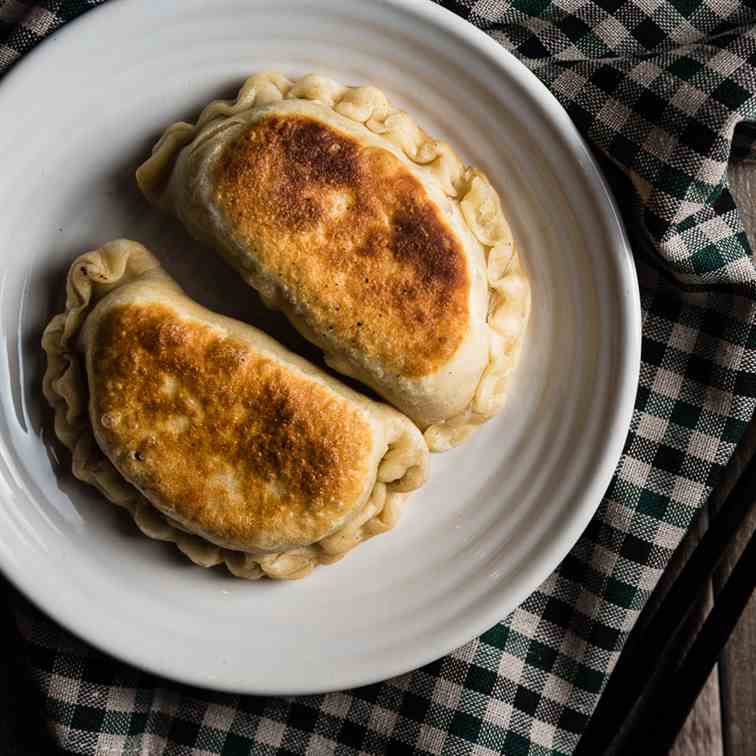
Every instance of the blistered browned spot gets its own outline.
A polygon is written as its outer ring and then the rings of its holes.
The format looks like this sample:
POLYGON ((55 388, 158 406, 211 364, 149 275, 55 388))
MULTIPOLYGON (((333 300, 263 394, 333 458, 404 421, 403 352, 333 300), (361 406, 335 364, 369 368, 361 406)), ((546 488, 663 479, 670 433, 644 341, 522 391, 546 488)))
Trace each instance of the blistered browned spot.
POLYGON ((405 376, 418 377, 434 371, 453 356, 467 331, 469 283, 461 244, 422 185, 405 164, 387 150, 363 147, 350 135, 305 116, 271 114, 259 120, 226 147, 218 163, 216 181, 218 202, 233 228, 261 268, 280 281, 285 290, 296 292, 298 308, 315 331, 329 335, 336 342, 354 344, 366 358, 405 376))
POLYGON ((93 422, 116 468, 161 508, 221 543, 268 548, 317 541, 342 522, 358 503, 368 471, 371 437, 367 421, 348 402, 315 382, 279 365, 244 343, 222 335, 202 323, 181 319, 165 305, 129 305, 114 308, 100 321, 92 360, 93 422))

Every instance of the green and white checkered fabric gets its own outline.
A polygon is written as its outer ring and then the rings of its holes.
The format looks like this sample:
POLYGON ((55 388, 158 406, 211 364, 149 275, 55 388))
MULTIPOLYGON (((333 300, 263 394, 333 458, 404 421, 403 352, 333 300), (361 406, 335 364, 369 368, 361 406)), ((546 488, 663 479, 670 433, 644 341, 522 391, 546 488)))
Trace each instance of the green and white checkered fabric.
MULTIPOLYGON (((221 695, 174 685, 115 662, 81 643, 20 600, 19 626, 27 645, 29 666, 46 703, 49 725, 62 749, 74 754, 275 754, 423 753, 537 755, 573 753, 625 640, 675 548, 714 485, 752 415, 756 398, 756 277, 737 208, 726 185, 727 160, 749 156, 756 132, 746 122, 756 119, 756 12, 737 0, 464 0, 442 3, 487 32, 529 66, 553 92, 598 153, 611 180, 632 237, 641 286, 643 313, 643 363, 632 426, 619 467, 596 517, 564 563, 523 605, 478 639, 442 660, 383 684, 331 695, 276 699, 221 695)), ((67 20, 100 2, 61 0, 37 4, 0 0, 0 72, 67 20)))

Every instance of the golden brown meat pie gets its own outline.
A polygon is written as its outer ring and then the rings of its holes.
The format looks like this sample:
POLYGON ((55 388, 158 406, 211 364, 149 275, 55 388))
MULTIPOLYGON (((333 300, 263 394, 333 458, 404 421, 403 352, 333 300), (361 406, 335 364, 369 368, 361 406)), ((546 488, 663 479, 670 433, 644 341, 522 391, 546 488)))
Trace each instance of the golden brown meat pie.
POLYGON ((447 145, 430 137, 374 87, 347 87, 315 74, 293 82, 276 73, 251 76, 234 101, 211 102, 194 125, 179 123, 170 126, 136 175, 143 193, 154 203, 176 215, 193 235, 219 251, 272 308, 281 309, 304 336, 321 348, 330 367, 369 385, 423 428, 431 449, 442 450, 459 443, 478 425, 501 410, 520 349, 529 314, 530 288, 496 193, 483 173, 465 166, 447 145))
POLYGON ((45 396, 55 410, 56 434, 72 452, 74 475, 98 487, 111 501, 128 508, 141 530, 152 537, 173 542, 195 562, 206 567, 225 562, 231 572, 242 577, 301 578, 318 564, 333 562, 363 540, 394 526, 403 496, 424 483, 428 453, 423 437, 411 421, 392 408, 359 395, 253 327, 208 311, 188 298, 148 250, 134 242, 119 240, 77 258, 68 273, 66 309, 49 323, 42 341, 49 361, 43 383, 45 396))

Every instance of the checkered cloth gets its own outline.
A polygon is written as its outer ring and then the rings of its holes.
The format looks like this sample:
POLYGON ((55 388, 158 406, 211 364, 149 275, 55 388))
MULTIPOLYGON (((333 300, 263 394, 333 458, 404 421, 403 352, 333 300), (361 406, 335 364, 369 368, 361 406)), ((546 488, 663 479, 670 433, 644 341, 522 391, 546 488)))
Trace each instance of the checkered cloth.
MULTIPOLYGON (((756 133, 746 122, 756 116, 756 12, 737 0, 469 0, 443 4, 490 34, 531 68, 558 98, 601 159, 616 192, 633 240, 642 293, 643 325, 642 370, 631 430, 617 472, 591 525, 558 570, 510 616, 458 651, 413 673, 367 688, 322 696, 274 699, 214 694, 170 684, 116 662, 82 644, 22 601, 16 611, 32 675, 43 699, 51 733, 66 753, 85 754, 274 754, 426 753, 536 755, 573 753, 626 638, 670 556, 715 483, 753 413, 756 394, 755 276, 748 245, 726 178, 727 160, 749 156, 756 133)), ((34 5, 16 0, 0 0, 0 73, 61 24, 100 2, 61 0, 34 5)))

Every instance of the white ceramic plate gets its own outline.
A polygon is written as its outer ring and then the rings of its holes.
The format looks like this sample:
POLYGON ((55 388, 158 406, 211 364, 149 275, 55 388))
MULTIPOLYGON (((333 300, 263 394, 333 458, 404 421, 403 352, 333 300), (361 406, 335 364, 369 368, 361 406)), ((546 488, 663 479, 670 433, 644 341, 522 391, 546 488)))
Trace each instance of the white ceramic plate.
POLYGON ((384 679, 438 658, 494 625, 541 583, 567 553, 594 513, 619 458, 631 415, 639 368, 640 316, 635 272, 615 210, 586 148, 561 108, 532 75, 487 36, 430 2, 267 0, 186 1, 118 0, 92 12, 59 32, 0 82, 0 237, 2 241, 0 391, 0 564, 7 577, 51 616, 93 644, 143 668, 196 685, 253 693, 302 693, 345 688, 384 679), (217 260, 190 240, 174 222, 149 208, 136 190, 133 173, 166 123, 195 116, 204 102, 233 93, 248 73, 275 68, 295 76, 315 69, 350 84, 373 82, 488 173, 501 193, 533 281, 533 313, 524 359, 508 409, 462 448, 434 458, 429 485, 412 498, 397 529, 357 549, 340 562, 296 583, 246 582, 192 566, 172 547, 140 536, 128 517, 70 475, 68 459, 51 437, 50 413, 40 398, 41 332, 49 316, 61 308, 65 270, 76 255, 121 235, 149 244, 192 295, 211 308, 261 325, 299 349, 302 342, 217 260))

